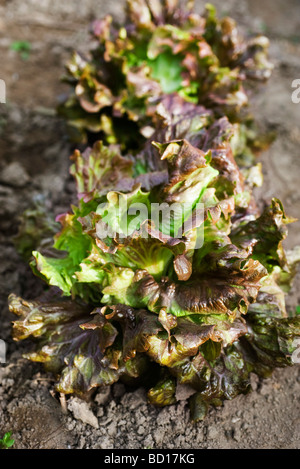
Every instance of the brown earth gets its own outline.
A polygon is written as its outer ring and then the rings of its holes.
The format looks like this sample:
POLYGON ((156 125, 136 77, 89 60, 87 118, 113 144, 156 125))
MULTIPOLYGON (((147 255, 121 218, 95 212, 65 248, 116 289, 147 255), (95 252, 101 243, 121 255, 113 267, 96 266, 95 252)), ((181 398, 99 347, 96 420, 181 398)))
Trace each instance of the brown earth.
MULTIPOLYGON (((75 398, 67 398, 67 414, 52 391, 52 377, 44 373, 39 365, 27 362, 21 355, 30 347, 27 343, 15 345, 10 337, 12 316, 7 309, 7 296, 11 291, 32 299, 41 291, 42 285, 16 253, 12 240, 17 231, 19 215, 30 206, 34 197, 44 197, 54 214, 64 211, 72 199, 74 191, 73 182, 68 175, 70 144, 65 136, 64 125, 55 115, 54 110, 60 95, 67 89, 59 80, 63 72, 63 66, 73 48, 84 49, 87 37, 87 28, 91 19, 109 12, 121 17, 123 1, 109 2, 90 0, 85 1, 29 0, 25 3, 18 0, 0 0, 0 48, 1 60, 0 77, 7 83, 7 105, 0 104, 0 225, 1 229, 0 242, 0 338, 8 343, 7 363, 0 365, 0 438, 6 431, 12 431, 16 448, 182 448, 186 449, 207 448, 300 448, 300 366, 275 371, 271 378, 263 381, 253 376, 253 393, 225 402, 223 407, 210 412, 206 420, 197 424, 190 423, 187 404, 184 398, 176 405, 161 410, 148 405, 142 388, 130 393, 122 384, 115 384, 109 389, 97 392, 92 402, 88 404, 75 398), (28 41, 32 47, 26 60, 10 47, 14 41, 28 41)), ((281 199, 289 215, 296 217, 300 214, 300 164, 299 160, 300 130, 300 106, 291 102, 291 82, 300 76, 300 3, 296 0, 216 0, 219 11, 237 19, 244 30, 250 32, 258 31, 267 34, 271 41, 270 55, 276 67, 270 82, 257 93, 254 105, 258 118, 267 129, 277 130, 277 139, 261 157, 265 178, 264 187, 256 192, 261 202, 268 201, 274 196, 281 199)), ((291 310, 300 302, 300 276, 299 274, 287 302, 291 310)), ((289 248, 299 243, 299 222, 292 225, 285 245, 289 248)), ((196 1, 197 9, 201 10, 204 2, 196 1)))

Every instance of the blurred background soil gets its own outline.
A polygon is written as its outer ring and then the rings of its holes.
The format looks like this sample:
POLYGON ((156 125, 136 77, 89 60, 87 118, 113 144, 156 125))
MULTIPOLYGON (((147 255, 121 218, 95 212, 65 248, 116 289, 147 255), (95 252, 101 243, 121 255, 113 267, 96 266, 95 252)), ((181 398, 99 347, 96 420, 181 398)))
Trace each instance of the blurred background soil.
MULTIPOLYGON (((61 95, 68 90, 60 81, 65 63, 74 48, 84 51, 88 43, 88 26, 91 20, 109 13, 121 19, 124 1, 80 0, 0 0, 0 78, 6 81, 8 102, 0 106, 0 338, 8 343, 7 364, 0 364, 0 438, 6 431, 12 431, 16 448, 186 448, 300 448, 300 366, 275 371, 272 377, 263 381, 253 376, 253 393, 226 402, 222 408, 211 410, 206 420, 197 424, 191 423, 184 392, 178 405, 160 409, 147 405, 143 389, 131 391, 118 383, 107 389, 97 392, 90 404, 73 397, 67 399, 67 412, 63 412, 60 402, 52 392, 52 377, 44 373, 39 365, 27 362, 22 356, 31 344, 14 344, 10 337, 12 316, 7 310, 7 296, 11 291, 32 299, 41 292, 42 285, 16 253, 12 240, 18 229, 19 217, 35 197, 43 197, 54 215, 66 210, 73 198, 74 185, 68 174, 70 149, 63 122, 55 116, 55 108, 61 95), (16 51, 16 42, 28 45, 16 51)), ((256 116, 265 128, 277 131, 277 139, 261 157, 265 179, 263 188, 256 191, 260 203, 267 202, 274 196, 280 198, 289 216, 300 217, 300 104, 292 104, 291 97, 293 80, 300 77, 300 1, 294 0, 214 0, 219 13, 234 16, 245 33, 262 32, 271 40, 270 55, 275 67, 271 80, 253 97, 256 116)), ((288 307, 292 311, 300 302, 300 274, 287 300, 288 307)), ((290 225, 288 238, 285 243, 287 248, 300 244, 299 233, 300 222, 290 225)), ((196 0, 196 11, 202 11, 205 2, 196 0)))

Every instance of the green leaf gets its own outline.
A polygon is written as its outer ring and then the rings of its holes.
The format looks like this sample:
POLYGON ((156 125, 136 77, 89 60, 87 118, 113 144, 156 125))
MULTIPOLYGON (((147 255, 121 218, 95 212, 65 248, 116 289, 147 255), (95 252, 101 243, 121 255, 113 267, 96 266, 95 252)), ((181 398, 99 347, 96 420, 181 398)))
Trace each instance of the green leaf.
POLYGON ((271 273, 275 265, 283 267, 286 262, 285 254, 282 245, 282 241, 287 237, 287 230, 286 225, 294 220, 286 216, 280 201, 274 198, 272 201, 271 206, 266 208, 262 214, 257 219, 252 220, 245 224, 241 223, 237 228, 233 230, 231 237, 232 241, 241 248, 251 250, 253 259, 258 259, 271 273))
POLYGON ((69 170, 76 180, 78 194, 86 200, 93 197, 105 194, 110 190, 115 189, 119 182, 124 179, 132 176, 132 161, 121 156, 120 149, 117 145, 104 146, 103 142, 99 141, 94 144, 93 148, 88 148, 82 153, 78 150, 75 151, 71 158, 74 162, 69 170))
POLYGON ((153 78, 159 82, 164 93, 172 93, 179 90, 182 85, 182 56, 175 56, 170 52, 166 51, 161 53, 154 59, 148 61, 149 64, 152 70, 152 74, 153 78))
POLYGON ((13 41, 10 46, 11 50, 15 51, 19 53, 21 58, 25 61, 29 59, 32 46, 31 46, 30 42, 26 41, 13 41))
POLYGON ((8 449, 12 447, 15 442, 15 440, 11 438, 12 432, 6 432, 2 439, 0 439, 0 449, 8 449))
POLYGON ((175 393, 176 389, 175 380, 171 378, 159 381, 155 386, 148 391, 147 396, 150 403, 158 407, 161 407, 174 404, 176 402, 175 393))
POLYGON ((67 296, 71 294, 73 286, 76 281, 75 273, 78 269, 81 262, 87 255, 90 249, 91 241, 87 235, 82 232, 82 225, 78 222, 78 217, 85 214, 85 211, 90 204, 84 204, 82 201, 80 208, 73 207, 74 214, 67 213, 61 215, 58 219, 62 226, 61 232, 56 233, 53 253, 55 257, 45 256, 36 251, 32 252, 34 259, 31 263, 33 271, 39 275, 51 285, 59 287, 63 292, 67 296))

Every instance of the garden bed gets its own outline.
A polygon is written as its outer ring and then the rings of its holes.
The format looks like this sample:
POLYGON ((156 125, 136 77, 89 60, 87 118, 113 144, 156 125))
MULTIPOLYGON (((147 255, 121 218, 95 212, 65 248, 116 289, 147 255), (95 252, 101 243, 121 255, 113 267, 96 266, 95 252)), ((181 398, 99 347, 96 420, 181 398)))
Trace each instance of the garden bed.
MULTIPOLYGON (((79 12, 74 1, 66 1, 61 7, 59 2, 27 2, 25 7, 20 1, 0 2, 0 47, 2 59, 0 77, 7 83, 7 105, 0 104, 0 222, 1 226, 0 249, 0 325, 0 338, 8 344, 6 363, 0 366, 0 436, 10 430, 15 440, 14 448, 126 448, 298 448, 300 432, 300 366, 275 371, 272 377, 262 381, 253 376, 253 393, 226 402, 222 408, 211 410, 205 421, 194 424, 190 421, 185 388, 180 389, 180 403, 160 410, 148 404, 143 389, 132 390, 119 383, 104 391, 97 390, 89 404, 74 397, 67 398, 66 410, 53 390, 52 376, 44 373, 41 367, 22 358, 22 354, 30 348, 28 343, 15 344, 11 338, 11 322, 14 318, 7 308, 7 297, 12 291, 26 298, 34 298, 43 290, 43 283, 34 276, 26 263, 18 256, 13 243, 13 236, 17 233, 19 216, 37 198, 44 198, 54 215, 67 210, 74 197, 74 182, 68 175, 69 157, 72 151, 63 123, 53 112, 60 94, 66 92, 66 86, 59 82, 63 66, 73 47, 80 48, 84 44, 89 21, 96 15, 103 15, 102 2, 88 1, 79 12), (16 41, 30 44, 27 59, 11 47, 16 41)), ((300 133, 300 106, 291 102, 291 82, 300 76, 299 23, 300 5, 294 0, 265 2, 228 0, 215 2, 216 6, 223 5, 221 11, 237 19, 245 30, 264 32, 271 40, 270 57, 276 68, 269 83, 261 88, 253 103, 260 120, 266 129, 277 131, 277 139, 261 157, 265 181, 263 188, 256 191, 261 204, 268 203, 273 196, 281 199, 288 215, 296 217, 300 214, 299 155, 300 133), (269 7, 272 2, 272 16, 269 7)), ((300 276, 298 275, 287 301, 287 307, 293 311, 300 302, 300 276)), ((299 222, 290 225, 286 248, 292 247, 299 243, 299 222)), ((123 1, 115 2, 114 10, 105 9, 114 14, 121 14, 123 1)), ((196 2, 198 11, 203 3, 196 2)))

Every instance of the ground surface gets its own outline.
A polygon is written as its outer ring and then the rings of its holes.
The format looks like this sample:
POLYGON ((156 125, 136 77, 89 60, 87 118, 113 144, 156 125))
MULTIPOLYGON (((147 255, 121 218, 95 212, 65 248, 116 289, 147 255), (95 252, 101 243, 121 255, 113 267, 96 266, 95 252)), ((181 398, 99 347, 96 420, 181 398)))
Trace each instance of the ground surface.
MULTIPOLYGON (((18 226, 18 217, 32 202, 33 197, 43 194, 55 214, 62 212, 72 199, 73 183, 68 174, 70 147, 65 135, 63 124, 53 113, 59 95, 67 90, 59 81, 64 63, 74 46, 84 49, 89 20, 108 12, 121 16, 122 1, 108 2, 91 0, 87 1, 29 0, 25 3, 20 0, 0 1, 0 49, 1 59, 0 78, 5 80, 7 85, 7 105, 0 104, 0 275, 0 338, 8 343, 7 363, 0 365, 0 437, 7 431, 12 431, 16 448, 186 448, 300 448, 300 366, 274 372, 272 378, 262 381, 253 377, 253 392, 246 396, 240 396, 217 410, 212 410, 204 422, 194 424, 190 422, 186 401, 162 410, 147 406, 142 388, 130 393, 121 383, 103 392, 98 392, 92 402, 88 404, 75 398, 67 399, 68 412, 64 413, 59 403, 52 394, 52 377, 44 373, 39 365, 26 362, 21 354, 28 349, 28 344, 15 345, 10 337, 12 315, 7 311, 7 296, 11 291, 33 299, 43 287, 16 253, 12 240, 18 226), (10 46, 15 41, 28 41, 31 45, 30 57, 25 61, 10 46)), ((218 0, 219 11, 236 17, 245 30, 265 32, 271 40, 271 57, 275 65, 275 70, 269 84, 259 92, 255 104, 260 119, 269 128, 276 129, 278 136, 276 142, 261 156, 265 177, 264 188, 257 193, 261 200, 269 200, 274 196, 281 198, 289 215, 297 217, 300 213, 300 106, 291 102, 292 80, 300 77, 300 3, 296 0, 218 0)), ((300 278, 299 274, 287 303, 291 309, 300 303, 300 278)), ((299 222, 291 225, 287 248, 299 243, 299 222)), ((197 9, 201 10, 203 2, 197 1, 197 9)))

